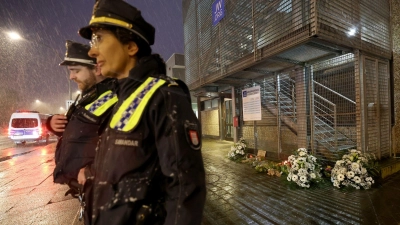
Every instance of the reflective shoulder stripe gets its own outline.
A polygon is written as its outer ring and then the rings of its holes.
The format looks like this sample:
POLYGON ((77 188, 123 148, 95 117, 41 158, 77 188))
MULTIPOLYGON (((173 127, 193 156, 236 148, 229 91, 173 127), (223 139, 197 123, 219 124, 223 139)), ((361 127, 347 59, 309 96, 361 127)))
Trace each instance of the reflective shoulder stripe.
POLYGON ((101 95, 93 102, 85 106, 85 109, 89 111, 95 115, 98 116, 102 115, 108 109, 118 101, 118 99, 116 95, 111 92, 113 91, 107 91, 101 95))
POLYGON ((146 81, 135 90, 122 104, 111 120, 110 125, 111 128, 126 132, 134 129, 137 125, 145 108, 152 96, 158 88, 162 86, 166 81, 158 78, 149 77, 146 81))

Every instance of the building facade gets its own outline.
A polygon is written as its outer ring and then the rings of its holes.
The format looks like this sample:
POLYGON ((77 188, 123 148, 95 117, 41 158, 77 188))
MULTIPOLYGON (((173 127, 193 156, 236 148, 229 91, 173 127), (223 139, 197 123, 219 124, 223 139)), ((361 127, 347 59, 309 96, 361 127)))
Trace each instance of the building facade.
POLYGON ((395 156, 397 143, 391 133, 399 133, 395 121, 397 98, 395 92, 397 75, 392 72, 396 70, 393 66, 399 51, 392 58, 393 43, 397 34, 392 35, 392 31, 399 28, 394 26, 393 10, 399 7, 397 1, 354 0, 274 0, 270 1, 262 0, 188 0, 183 2, 184 34, 185 46, 186 82, 197 98, 200 119, 202 123, 203 135, 223 139, 234 140, 243 136, 254 150, 265 150, 269 158, 285 158, 299 147, 306 147, 323 159, 334 160, 342 150, 357 148, 364 152, 373 153, 380 158, 395 156), (244 119, 249 109, 242 92, 257 87, 261 115, 255 120, 244 119), (239 121, 236 127, 235 118, 239 121))

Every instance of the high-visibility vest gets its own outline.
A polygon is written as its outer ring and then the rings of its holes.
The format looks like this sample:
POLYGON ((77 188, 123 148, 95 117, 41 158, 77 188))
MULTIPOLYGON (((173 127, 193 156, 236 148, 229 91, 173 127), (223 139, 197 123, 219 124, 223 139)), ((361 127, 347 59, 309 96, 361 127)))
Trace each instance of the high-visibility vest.
POLYGON ((110 128, 126 132, 133 130, 137 125, 149 101, 157 89, 167 82, 162 79, 150 77, 136 89, 122 104, 118 109, 111 120, 110 124, 110 128))
POLYGON ((100 116, 105 112, 118 101, 117 95, 111 92, 113 91, 106 91, 101 95, 93 102, 85 106, 85 109, 97 116, 100 116))

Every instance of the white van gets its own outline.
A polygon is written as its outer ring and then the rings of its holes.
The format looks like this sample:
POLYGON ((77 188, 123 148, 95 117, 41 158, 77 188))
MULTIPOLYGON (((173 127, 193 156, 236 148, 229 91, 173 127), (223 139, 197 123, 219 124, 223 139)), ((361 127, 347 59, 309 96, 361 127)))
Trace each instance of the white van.
POLYGON ((50 132, 46 129, 46 124, 47 118, 51 115, 41 114, 36 111, 17 111, 11 115, 9 123, 8 135, 10 139, 11 139, 17 144, 24 144, 28 141, 35 141, 40 142, 38 141, 45 140, 48 144, 50 132))

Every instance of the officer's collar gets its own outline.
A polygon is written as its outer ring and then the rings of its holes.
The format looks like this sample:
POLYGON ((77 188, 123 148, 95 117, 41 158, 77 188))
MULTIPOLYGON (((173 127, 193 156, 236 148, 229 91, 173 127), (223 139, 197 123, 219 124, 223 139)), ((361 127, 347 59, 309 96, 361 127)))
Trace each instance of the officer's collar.
POLYGON ((128 77, 132 80, 138 81, 139 82, 143 82, 150 76, 157 76, 160 74, 165 74, 165 64, 159 55, 155 54, 149 56, 143 57, 139 60, 135 67, 130 70, 129 75, 128 77))

